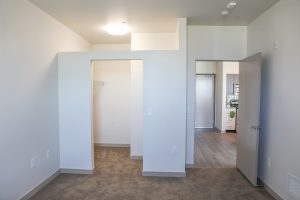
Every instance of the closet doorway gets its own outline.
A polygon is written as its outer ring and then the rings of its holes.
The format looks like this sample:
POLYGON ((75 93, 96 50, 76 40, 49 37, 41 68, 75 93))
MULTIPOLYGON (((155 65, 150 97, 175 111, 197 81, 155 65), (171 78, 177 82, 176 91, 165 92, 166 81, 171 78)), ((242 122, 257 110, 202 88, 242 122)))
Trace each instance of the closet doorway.
POLYGON ((102 173, 112 171, 115 173, 122 173, 127 167, 134 166, 137 171, 142 171, 142 155, 143 111, 143 60, 96 60, 92 62, 93 100, 93 132, 94 154, 94 170, 100 170, 102 173), (123 166, 124 162, 128 164, 123 166))

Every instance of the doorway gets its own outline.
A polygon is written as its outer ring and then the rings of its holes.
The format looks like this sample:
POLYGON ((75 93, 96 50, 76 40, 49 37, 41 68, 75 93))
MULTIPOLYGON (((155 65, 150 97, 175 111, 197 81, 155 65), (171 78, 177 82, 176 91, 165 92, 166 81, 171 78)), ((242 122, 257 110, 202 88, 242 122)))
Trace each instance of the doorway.
POLYGON ((195 162, 195 167, 200 168, 236 168, 237 146, 237 141, 236 126, 238 98, 237 90, 239 69, 239 62, 219 61, 196 61, 196 94, 195 117, 195 152, 194 156, 195 162))
POLYGON ((142 151, 141 153, 142 146, 143 112, 143 61, 139 60, 96 60, 92 62, 92 76, 93 86, 92 90, 93 96, 93 122, 94 166, 95 170, 107 170, 112 162, 119 163, 130 163, 139 166, 142 170, 142 151))

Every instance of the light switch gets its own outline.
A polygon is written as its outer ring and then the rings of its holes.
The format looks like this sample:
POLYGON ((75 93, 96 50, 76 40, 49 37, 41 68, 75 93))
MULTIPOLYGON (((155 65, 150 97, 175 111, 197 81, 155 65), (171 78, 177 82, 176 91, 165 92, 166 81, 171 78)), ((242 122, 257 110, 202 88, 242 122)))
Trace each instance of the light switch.
POLYGON ((274 40, 273 47, 275 50, 278 49, 278 43, 279 42, 275 41, 274 40))
POLYGON ((147 115, 152 116, 153 115, 152 108, 153 107, 148 107, 147 110, 147 115))

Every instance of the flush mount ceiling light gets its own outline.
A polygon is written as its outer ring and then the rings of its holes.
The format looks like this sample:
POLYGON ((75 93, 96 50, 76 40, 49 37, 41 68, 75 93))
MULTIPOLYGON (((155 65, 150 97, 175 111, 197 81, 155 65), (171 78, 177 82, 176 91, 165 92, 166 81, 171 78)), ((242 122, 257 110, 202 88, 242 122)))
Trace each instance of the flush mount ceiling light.
POLYGON ((237 6, 237 2, 233 1, 227 4, 227 9, 232 9, 236 7, 237 6))
POLYGON ((223 10, 221 13, 222 16, 225 16, 229 15, 229 11, 227 10, 223 10))
POLYGON ((111 35, 119 36, 122 35, 126 35, 129 31, 129 29, 126 22, 121 22, 123 23, 115 24, 109 24, 104 27, 104 30, 111 35))

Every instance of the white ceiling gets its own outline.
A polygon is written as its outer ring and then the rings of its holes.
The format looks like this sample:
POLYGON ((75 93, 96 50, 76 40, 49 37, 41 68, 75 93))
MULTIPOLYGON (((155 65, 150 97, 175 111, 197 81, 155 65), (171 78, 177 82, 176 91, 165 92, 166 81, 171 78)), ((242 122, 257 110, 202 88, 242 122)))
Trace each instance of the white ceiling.
POLYGON ((127 21, 128 25, 132 27, 134 32, 175 32, 176 26, 177 18, 182 17, 187 17, 190 25, 247 25, 253 20, 267 9, 279 1, 277 0, 236 0, 238 6, 226 17, 222 17, 220 12, 225 9, 230 0, 28 0, 30 1, 64 24, 72 29, 94 44, 101 43, 130 43, 130 35, 122 36, 111 36, 100 29, 108 23, 127 21))

